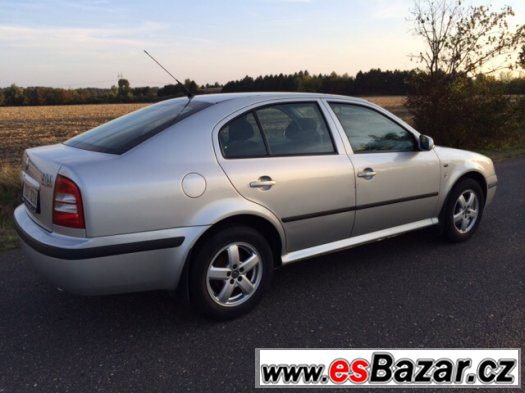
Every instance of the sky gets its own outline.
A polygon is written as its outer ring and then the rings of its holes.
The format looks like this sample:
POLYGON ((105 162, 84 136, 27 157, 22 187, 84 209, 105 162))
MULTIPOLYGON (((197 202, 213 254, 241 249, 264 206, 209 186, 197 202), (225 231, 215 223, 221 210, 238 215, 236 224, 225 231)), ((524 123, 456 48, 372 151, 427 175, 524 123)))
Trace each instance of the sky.
MULTIPOLYGON (((422 43, 413 35, 408 18, 412 0, 152 0, 148 1, 126 0, 0 0, 0 87, 15 83, 21 86, 48 86, 69 88, 86 87, 108 87, 116 83, 119 73, 128 79, 132 86, 162 86, 173 81, 141 51, 145 48, 179 79, 191 78, 201 84, 218 82, 222 83, 249 75, 253 76, 275 73, 291 73, 306 69, 311 73, 354 73, 372 68, 395 69, 408 69, 416 67, 408 56, 419 51, 422 43)), ((525 0, 503 0, 483 1, 469 0, 477 4, 493 4, 497 9, 505 4, 512 5, 517 14, 512 23, 525 23, 525 0)))

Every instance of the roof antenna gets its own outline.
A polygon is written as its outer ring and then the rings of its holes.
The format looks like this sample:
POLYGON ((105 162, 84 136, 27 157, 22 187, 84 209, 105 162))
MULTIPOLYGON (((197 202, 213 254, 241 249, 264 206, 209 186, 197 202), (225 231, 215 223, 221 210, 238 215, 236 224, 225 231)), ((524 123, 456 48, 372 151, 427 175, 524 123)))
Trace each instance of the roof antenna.
POLYGON ((193 98, 193 94, 188 90, 184 84, 183 84, 173 75, 163 66, 151 55, 145 50, 144 51, 146 54, 148 56, 156 63, 167 73, 180 85, 185 93, 189 99, 192 99, 193 98))

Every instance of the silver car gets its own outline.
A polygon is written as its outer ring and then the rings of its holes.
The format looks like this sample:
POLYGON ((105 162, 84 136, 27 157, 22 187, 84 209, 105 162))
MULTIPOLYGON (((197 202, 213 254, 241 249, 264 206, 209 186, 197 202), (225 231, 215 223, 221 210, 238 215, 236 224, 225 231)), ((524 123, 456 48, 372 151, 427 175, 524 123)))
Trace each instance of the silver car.
POLYGON ((248 311, 258 302, 271 279, 273 270, 283 265, 437 224, 446 238, 453 241, 467 240, 477 230, 484 209, 494 198, 497 180, 492 160, 477 153, 435 146, 433 141, 387 111, 365 100, 333 95, 298 93, 252 93, 207 95, 168 100, 118 118, 60 144, 25 150, 23 161, 23 203, 14 212, 17 228, 25 251, 34 265, 58 287, 79 294, 104 294, 163 289, 179 291, 208 316, 227 319, 248 311))

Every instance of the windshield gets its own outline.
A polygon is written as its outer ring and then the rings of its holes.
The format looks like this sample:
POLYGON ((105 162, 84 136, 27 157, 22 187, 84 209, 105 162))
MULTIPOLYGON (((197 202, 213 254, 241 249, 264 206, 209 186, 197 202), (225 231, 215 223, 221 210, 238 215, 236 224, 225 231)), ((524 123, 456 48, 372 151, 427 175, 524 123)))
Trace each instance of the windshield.
POLYGON ((211 105, 212 104, 200 101, 189 100, 186 98, 177 98, 152 105, 118 118, 65 141, 66 145, 86 150, 115 154, 121 154, 134 147, 156 134, 187 117, 211 105))

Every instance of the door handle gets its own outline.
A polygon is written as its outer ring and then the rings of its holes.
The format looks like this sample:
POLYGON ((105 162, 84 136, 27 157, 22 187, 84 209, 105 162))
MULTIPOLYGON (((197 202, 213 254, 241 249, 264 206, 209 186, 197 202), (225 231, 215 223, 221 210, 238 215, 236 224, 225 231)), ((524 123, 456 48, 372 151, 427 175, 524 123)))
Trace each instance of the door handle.
POLYGON ((268 176, 261 176, 257 181, 253 181, 249 183, 250 187, 253 188, 259 188, 263 190, 268 190, 277 183, 268 176))
POLYGON ((357 174, 358 177, 363 178, 367 180, 371 180, 377 173, 371 168, 365 168, 365 169, 357 174))

